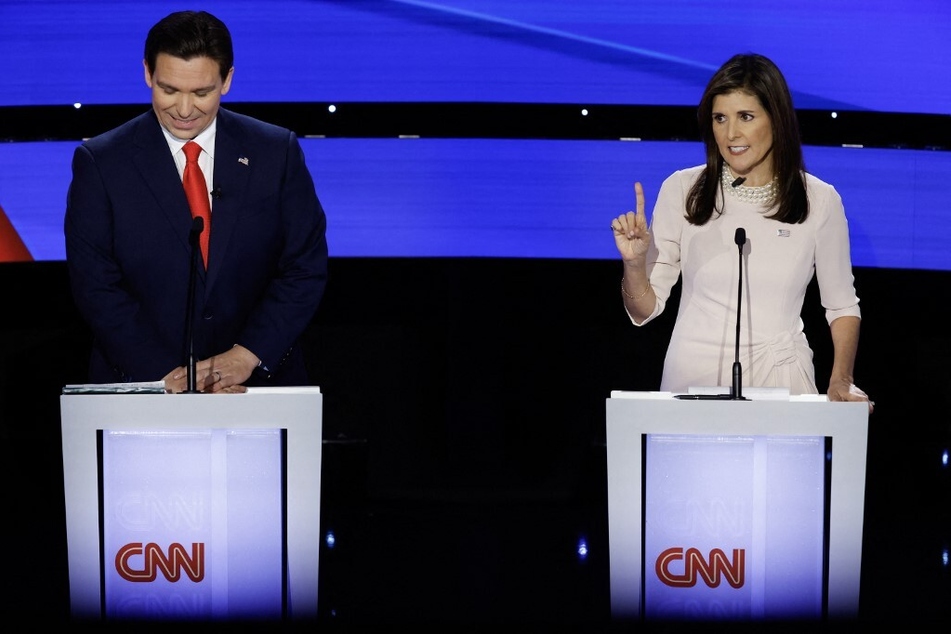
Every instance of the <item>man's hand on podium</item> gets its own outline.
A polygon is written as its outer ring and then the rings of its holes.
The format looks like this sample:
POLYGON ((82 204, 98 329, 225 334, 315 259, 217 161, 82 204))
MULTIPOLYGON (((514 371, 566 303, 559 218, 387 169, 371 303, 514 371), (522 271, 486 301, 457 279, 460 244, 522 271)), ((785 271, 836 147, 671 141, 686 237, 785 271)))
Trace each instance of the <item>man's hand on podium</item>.
MULTIPOLYGON (((199 361, 195 365, 195 384, 203 393, 245 393, 248 389, 243 384, 251 375, 260 362, 257 356, 242 346, 236 345, 227 352, 199 361)), ((184 391, 187 386, 187 371, 185 367, 177 367, 164 378, 167 392, 177 393, 184 391)))

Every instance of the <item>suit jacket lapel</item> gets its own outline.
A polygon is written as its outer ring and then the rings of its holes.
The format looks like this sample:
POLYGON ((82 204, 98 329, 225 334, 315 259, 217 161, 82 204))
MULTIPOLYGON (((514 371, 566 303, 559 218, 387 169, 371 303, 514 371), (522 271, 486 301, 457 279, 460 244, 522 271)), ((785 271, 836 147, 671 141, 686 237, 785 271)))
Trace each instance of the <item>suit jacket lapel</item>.
POLYGON ((216 277, 228 255, 229 244, 237 223, 242 200, 250 178, 251 160, 235 127, 236 123, 227 111, 221 109, 218 114, 213 185, 220 192, 220 196, 213 200, 212 213, 212 229, 211 246, 208 271, 208 287, 212 286, 216 277))
POLYGON ((191 227, 191 214, 182 184, 160 125, 152 111, 142 116, 133 136, 134 151, 132 159, 162 213, 166 215, 173 232, 179 237, 183 250, 183 257, 188 257, 190 251, 189 242, 189 235, 191 227))

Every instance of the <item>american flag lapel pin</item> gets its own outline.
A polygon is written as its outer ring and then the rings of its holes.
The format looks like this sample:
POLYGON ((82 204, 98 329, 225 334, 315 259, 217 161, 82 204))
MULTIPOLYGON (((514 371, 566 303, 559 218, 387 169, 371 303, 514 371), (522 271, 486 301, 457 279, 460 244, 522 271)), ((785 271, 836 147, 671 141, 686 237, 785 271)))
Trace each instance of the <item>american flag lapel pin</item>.
POLYGON ((238 162, 246 166, 249 166, 249 159, 246 157, 240 157, 239 159, 238 157, 238 162))
POLYGON ((777 236, 780 237, 789 237, 790 235, 790 231, 786 229, 778 229, 777 232, 777 236))

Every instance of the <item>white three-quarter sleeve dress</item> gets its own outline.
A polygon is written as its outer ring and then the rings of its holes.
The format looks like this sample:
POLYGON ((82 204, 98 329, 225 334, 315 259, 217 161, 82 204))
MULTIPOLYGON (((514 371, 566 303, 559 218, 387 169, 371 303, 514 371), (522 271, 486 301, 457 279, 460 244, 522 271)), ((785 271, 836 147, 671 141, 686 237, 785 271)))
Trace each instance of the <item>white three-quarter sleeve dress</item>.
POLYGON ((841 316, 860 316, 851 263, 848 226, 841 198, 832 186, 807 173, 806 184, 811 214, 802 224, 787 224, 766 218, 769 211, 762 203, 745 199, 727 185, 720 204, 723 214, 714 214, 704 226, 691 225, 684 217, 687 193, 704 167, 698 166, 675 172, 661 186, 651 220, 652 244, 648 259, 648 273, 658 301, 654 311, 640 326, 660 315, 677 280, 682 276, 681 302, 664 363, 661 391, 684 392, 692 387, 731 386, 736 349, 737 312, 740 254, 735 238, 737 228, 745 228, 746 242, 742 251, 743 273, 742 308, 740 315, 740 360, 744 387, 786 387, 791 394, 817 393, 812 350, 804 333, 801 313, 807 288, 815 274, 828 323, 841 316))

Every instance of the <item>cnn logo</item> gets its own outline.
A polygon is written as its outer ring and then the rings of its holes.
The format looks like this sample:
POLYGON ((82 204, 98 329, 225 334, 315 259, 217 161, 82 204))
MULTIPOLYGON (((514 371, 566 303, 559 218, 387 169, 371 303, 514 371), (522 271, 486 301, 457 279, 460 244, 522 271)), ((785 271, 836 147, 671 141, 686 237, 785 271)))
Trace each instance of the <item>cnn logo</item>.
POLYGON ((152 582, 156 580, 159 570, 170 583, 180 581, 183 571, 186 577, 196 583, 203 580, 205 573, 204 557, 205 543, 192 543, 190 556, 182 544, 171 543, 166 554, 157 543, 128 543, 118 550, 115 560, 115 566, 118 573, 123 579, 133 582, 152 582), (132 558, 141 556, 141 566, 137 568, 133 566, 132 558))
POLYGON ((712 588, 718 587, 721 581, 721 577, 725 577, 728 584, 734 588, 741 588, 745 582, 745 549, 733 549, 732 562, 721 549, 715 548, 710 551, 709 556, 706 560, 697 548, 684 549, 679 547, 673 547, 662 552, 654 563, 657 576, 662 583, 671 587, 692 587, 696 585, 698 578, 702 578, 706 585, 712 588), (683 572, 679 575, 671 570, 671 563, 683 561, 683 572))

